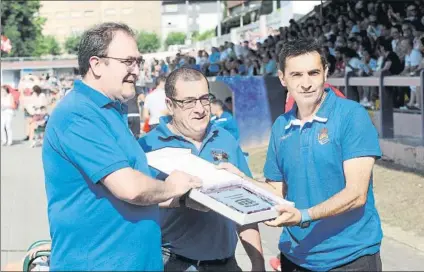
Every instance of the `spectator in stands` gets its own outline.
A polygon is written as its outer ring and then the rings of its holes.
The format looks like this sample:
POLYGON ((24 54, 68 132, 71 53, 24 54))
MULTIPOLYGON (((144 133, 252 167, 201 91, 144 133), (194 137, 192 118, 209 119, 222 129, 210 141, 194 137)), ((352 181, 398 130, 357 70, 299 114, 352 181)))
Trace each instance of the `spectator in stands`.
POLYGON ((48 102, 46 96, 38 85, 34 85, 32 88, 32 92, 30 96, 26 96, 23 100, 24 113, 26 121, 26 131, 28 136, 24 139, 26 140, 30 140, 31 123, 33 122, 33 116, 35 113, 36 109, 38 109, 42 107, 46 107, 48 106, 48 102))
POLYGON ((268 52, 267 52, 263 55, 262 60, 262 61, 264 69, 263 75, 270 76, 275 76, 277 73, 277 64, 275 59, 270 56, 272 55, 268 52))
POLYGON ((411 23, 407 22, 405 22, 402 24, 402 28, 403 38, 412 39, 414 38, 412 30, 412 26, 411 23))
POLYGON ((395 53, 401 58, 402 56, 400 48, 398 45, 400 41, 402 34, 402 29, 400 25, 394 25, 391 30, 392 42, 392 48, 395 53))
POLYGON ((329 76, 333 75, 336 69, 336 62, 337 62, 336 58, 332 55, 331 56, 329 48, 328 46, 324 46, 323 49, 324 52, 327 60, 328 66, 329 72, 328 70, 329 76))
POLYGON ((413 48, 417 50, 420 50, 420 44, 421 46, 420 37, 423 35, 424 31, 424 26, 420 23, 416 23, 418 24, 412 25, 413 43, 413 48))
POLYGON ((149 120, 150 130, 153 130, 159 123, 159 118, 168 114, 168 113, 165 101, 166 96, 165 95, 165 90, 164 90, 166 78, 165 76, 159 76, 156 80, 156 87, 151 93, 147 94, 145 99, 143 112, 144 120, 149 120))
MULTIPOLYGON (((422 60, 421 52, 413 48, 413 41, 408 38, 403 38, 400 43, 401 50, 405 58, 405 68, 401 74, 405 76, 417 76, 419 71, 419 67, 422 60)), ((401 109, 420 109, 419 99, 417 99, 417 86, 410 86, 410 91, 411 91, 409 103, 401 109)))
POLYGON ((12 124, 13 116, 15 115, 16 105, 14 98, 10 91, 4 84, 1 88, 1 142, 2 146, 7 145, 9 146, 13 144, 13 137, 12 124))
POLYGON ((385 40, 382 44, 380 44, 378 49, 380 53, 383 58, 382 67, 378 72, 374 73, 377 77, 380 73, 387 72, 391 75, 397 75, 401 73, 403 69, 402 64, 398 56, 393 52, 392 48, 392 44, 389 40, 385 40))
POLYGON ((222 101, 218 99, 212 99, 211 102, 211 112, 212 116, 211 119, 211 123, 218 126, 223 128, 229 132, 230 132, 233 137, 238 141, 240 137, 239 133, 239 129, 237 123, 235 119, 232 115, 226 108, 226 107, 222 101))
POLYGON ((230 96, 226 98, 225 101, 224 100, 226 110, 232 114, 233 114, 233 105, 232 96, 230 96))
POLYGON ((49 116, 47 112, 47 108, 44 106, 40 107, 35 110, 35 114, 33 115, 32 120, 30 127, 30 131, 29 136, 31 142, 32 140, 31 146, 32 148, 37 146, 38 145, 42 145, 44 136, 44 131, 46 127, 49 117, 49 116))

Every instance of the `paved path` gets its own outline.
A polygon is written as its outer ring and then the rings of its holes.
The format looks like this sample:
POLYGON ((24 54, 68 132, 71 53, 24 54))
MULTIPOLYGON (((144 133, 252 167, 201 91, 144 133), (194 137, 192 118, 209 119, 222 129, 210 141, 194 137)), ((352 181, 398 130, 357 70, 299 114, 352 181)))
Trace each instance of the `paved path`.
MULTIPOLYGON (((1 267, 7 262, 13 262, 19 260, 28 246, 36 240, 49 238, 46 204, 40 148, 30 148, 28 142, 23 142, 10 147, 1 147, 1 154, 1 267)), ((387 271, 412 270, 424 270, 424 252, 420 251, 391 238, 384 238, 382 249, 383 269, 387 271)), ((267 260, 278 253, 277 246, 280 230, 267 227, 260 225, 264 249, 264 253, 267 260)), ((244 270, 250 270, 250 264, 243 248, 237 248, 237 259, 244 270)), ((17 139, 23 138, 23 127, 22 114, 18 113, 14 121, 15 135, 17 139)))

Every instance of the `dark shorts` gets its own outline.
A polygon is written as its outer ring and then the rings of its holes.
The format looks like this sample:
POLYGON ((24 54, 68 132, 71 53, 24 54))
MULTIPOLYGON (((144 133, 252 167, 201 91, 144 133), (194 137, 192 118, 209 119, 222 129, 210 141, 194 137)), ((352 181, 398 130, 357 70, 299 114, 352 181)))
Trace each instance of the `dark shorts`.
MULTIPOLYGON (((331 271, 382 271, 382 265, 380 255, 380 251, 372 255, 365 255, 358 258, 348 263, 330 270, 331 271)), ((282 254, 280 255, 281 263, 281 272, 307 272, 311 271, 295 264, 289 260, 282 254)))

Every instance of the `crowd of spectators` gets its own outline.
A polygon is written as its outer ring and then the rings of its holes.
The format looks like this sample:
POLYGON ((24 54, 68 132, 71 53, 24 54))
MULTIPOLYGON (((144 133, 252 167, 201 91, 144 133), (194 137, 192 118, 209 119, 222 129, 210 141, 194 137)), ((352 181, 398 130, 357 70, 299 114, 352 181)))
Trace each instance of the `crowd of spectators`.
MULTIPOLYGON (((155 60, 151 66, 147 65, 144 67, 146 74, 152 77, 167 73, 178 67, 189 66, 200 70, 208 76, 265 75, 277 75, 278 54, 283 42, 301 37, 313 37, 320 41, 327 56, 330 77, 343 77, 345 73, 352 72, 359 76, 377 76, 381 73, 393 75, 416 76, 424 66, 423 61, 424 45, 424 5, 421 0, 413 1, 342 1, 334 0, 327 5, 323 5, 322 14, 317 12, 300 23, 290 19, 290 26, 279 28, 278 34, 269 36, 255 44, 248 41, 241 41, 239 45, 228 41, 223 45, 206 50, 199 50, 196 57, 192 54, 178 54, 174 57, 159 61, 155 60)), ((416 86, 393 88, 394 107, 405 109, 420 109, 420 94, 416 92, 416 86)), ((370 87, 357 87, 358 101, 366 107, 374 107, 378 94, 377 89, 370 87)))
POLYGON ((13 145, 12 139, 13 135, 12 128, 13 119, 16 110, 21 110, 24 112, 26 137, 23 141, 30 141, 30 147, 40 146, 42 142, 42 137, 49 113, 62 98, 72 89, 74 79, 78 76, 72 75, 57 77, 46 73, 39 75, 27 74, 22 76, 16 88, 9 85, 2 85, 2 124, 1 128, 2 136, 2 145, 13 145))

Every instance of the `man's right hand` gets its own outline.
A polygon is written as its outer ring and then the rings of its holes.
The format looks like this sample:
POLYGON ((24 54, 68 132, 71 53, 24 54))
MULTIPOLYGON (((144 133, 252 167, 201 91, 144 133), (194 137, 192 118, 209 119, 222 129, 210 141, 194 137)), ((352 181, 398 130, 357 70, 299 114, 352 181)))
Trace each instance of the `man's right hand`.
POLYGON ((181 196, 190 190, 194 188, 199 188, 202 186, 202 182, 199 178, 180 171, 173 171, 166 179, 165 181, 168 186, 170 186, 170 189, 173 193, 173 197, 177 197, 181 196))

